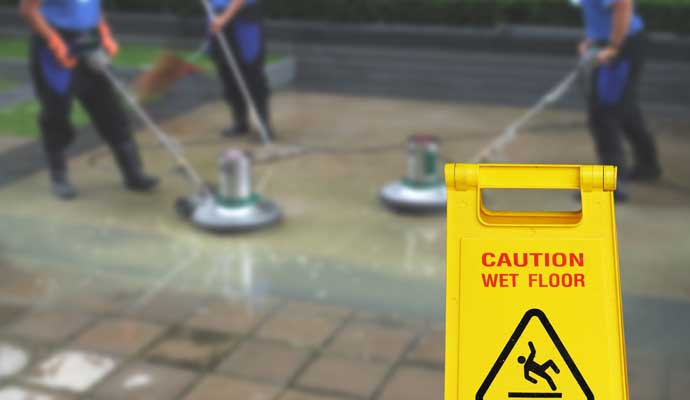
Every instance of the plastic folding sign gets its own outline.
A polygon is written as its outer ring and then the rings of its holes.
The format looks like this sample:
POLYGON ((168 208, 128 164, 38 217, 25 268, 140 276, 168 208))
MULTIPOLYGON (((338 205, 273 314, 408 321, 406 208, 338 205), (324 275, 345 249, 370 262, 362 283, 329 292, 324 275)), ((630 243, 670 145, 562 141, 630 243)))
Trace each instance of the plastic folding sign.
POLYGON ((446 167, 446 181, 448 190, 446 344, 445 400, 483 400, 551 398, 576 399, 628 400, 628 393, 613 193, 616 187, 616 168, 600 166, 486 165, 451 164, 446 167), (535 189, 579 191, 582 206, 580 211, 538 212, 493 211, 486 208, 482 201, 484 189, 535 189))

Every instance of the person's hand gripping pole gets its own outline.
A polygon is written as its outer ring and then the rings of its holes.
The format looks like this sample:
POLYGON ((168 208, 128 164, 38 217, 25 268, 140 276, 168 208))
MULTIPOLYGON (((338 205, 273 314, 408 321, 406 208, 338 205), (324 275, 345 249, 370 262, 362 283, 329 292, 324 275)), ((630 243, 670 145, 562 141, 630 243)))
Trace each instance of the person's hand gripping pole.
POLYGON ((52 53, 57 61, 62 67, 70 69, 77 65, 77 60, 71 53, 70 48, 60 35, 44 18, 41 11, 41 0, 21 0, 19 9, 20 13, 36 33, 44 39, 46 46, 52 53))
POLYGON ((102 19, 98 27, 99 32, 101 41, 101 46, 112 59, 118 54, 119 50, 119 46, 117 42, 114 38, 111 31, 110 27, 106 21, 102 19))
POLYGON ((47 37, 47 45, 48 47, 55 57, 59 64, 65 68, 72 69, 77 65, 77 60, 71 54, 70 49, 58 33, 54 32, 47 37))

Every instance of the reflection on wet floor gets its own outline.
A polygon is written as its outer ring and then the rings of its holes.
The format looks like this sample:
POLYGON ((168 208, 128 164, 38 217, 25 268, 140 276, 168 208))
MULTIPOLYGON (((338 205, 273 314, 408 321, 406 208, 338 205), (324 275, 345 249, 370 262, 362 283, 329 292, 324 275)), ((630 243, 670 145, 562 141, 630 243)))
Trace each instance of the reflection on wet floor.
MULTIPOLYGON (((286 212, 286 223, 277 229, 240 237, 215 237, 196 231, 174 216, 172 204, 189 190, 175 175, 167 175, 160 190, 150 196, 133 195, 120 189, 112 162, 99 150, 73 161, 74 178, 82 195, 76 203, 62 204, 50 199, 44 173, 3 188, 0 207, 0 399, 138 399, 397 400, 442 399, 445 225, 443 216, 423 218, 393 215, 376 202, 379 188, 405 173, 404 139, 410 134, 430 131, 447 140, 441 150, 445 158, 462 161, 521 110, 506 108, 308 94, 282 93, 276 96, 276 124, 290 141, 314 146, 357 149, 370 146, 384 150, 373 152, 319 153, 256 165, 257 189, 279 202, 286 212)), ((634 186, 634 202, 617 208, 632 400, 681 400, 690 392, 690 271, 687 267, 690 217, 687 194, 677 188, 690 180, 685 164, 688 138, 673 131, 660 137, 671 186, 634 186)), ((184 143, 205 177, 216 176, 216 153, 230 144, 217 138, 228 117, 223 107, 213 103, 165 124, 184 143)), ((568 124, 552 135, 528 132, 511 148, 510 161, 583 163, 592 159, 591 146, 583 124, 568 124), (569 149, 566 155, 542 151, 546 148, 569 149)), ((147 164, 162 175, 171 170, 168 157, 142 135, 147 164)), ((544 116, 545 122, 578 119, 575 112, 555 111, 544 116)), ((532 200, 509 199, 533 206, 532 200)))

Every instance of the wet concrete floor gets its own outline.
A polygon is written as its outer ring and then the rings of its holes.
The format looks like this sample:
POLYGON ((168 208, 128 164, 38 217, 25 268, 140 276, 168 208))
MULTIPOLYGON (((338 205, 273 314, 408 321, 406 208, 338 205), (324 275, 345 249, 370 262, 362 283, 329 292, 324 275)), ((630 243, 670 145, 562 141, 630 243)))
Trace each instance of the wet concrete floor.
MULTIPOLYGON (((0 305, 0 329, 19 374, 10 370, 8 387, 0 390, 0 398, 25 398, 15 393, 31 389, 69 398, 216 398, 212 393, 230 389, 252 394, 258 399, 318 399, 341 398, 382 399, 440 398, 443 341, 445 221, 443 216, 407 217, 388 212, 377 202, 378 189, 405 173, 404 138, 415 133, 431 133, 443 139, 442 154, 447 161, 466 161, 524 109, 517 108, 292 92, 280 92, 274 97, 275 123, 280 136, 279 151, 262 149, 250 141, 221 139, 218 132, 229 123, 223 104, 213 103, 163 123, 176 136, 206 179, 215 181, 217 153, 230 146, 250 147, 256 155, 255 182, 257 191, 281 205, 287 218, 277 229, 240 236, 214 236, 195 230, 173 213, 175 198, 189 194, 189 185, 174 172, 170 157, 145 134, 139 135, 148 169, 165 177, 160 190, 148 196, 123 192, 108 152, 101 148, 71 161, 73 179, 82 194, 75 202, 61 203, 51 198, 45 172, 1 189, 0 204, 0 305), (289 360, 280 372, 251 369, 242 361, 268 349, 268 356, 289 360), (30 353, 29 367, 21 367, 16 348, 30 353), (153 384, 157 380, 178 382, 176 387, 166 391, 153 384), (85 363, 94 366, 89 376, 73 377, 85 363), (349 385, 332 377, 348 375, 349 385)), ((653 117, 667 176, 661 184, 633 186, 633 201, 617 208, 632 399, 683 399, 690 388, 690 267, 690 171, 687 167, 690 118, 653 117)), ((501 156, 499 161, 534 163, 592 163, 595 159, 582 114, 574 110, 546 112, 501 156)), ((513 198, 517 203, 535 201, 513 198)))

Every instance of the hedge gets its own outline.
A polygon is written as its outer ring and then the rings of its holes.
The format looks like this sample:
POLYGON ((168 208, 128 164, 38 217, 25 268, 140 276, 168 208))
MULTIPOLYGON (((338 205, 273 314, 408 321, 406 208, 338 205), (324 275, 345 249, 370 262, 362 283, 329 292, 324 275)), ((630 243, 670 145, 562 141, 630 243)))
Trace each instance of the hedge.
MULTIPOLYGON (((377 22, 431 24, 470 26, 491 26, 509 23, 539 25, 557 25, 576 26, 581 23, 579 9, 570 5, 569 0, 263 0, 266 15, 273 18, 283 18, 345 22, 377 22)), ((651 30, 690 33, 690 0, 636 0, 637 6, 651 30)), ((196 0, 103 0, 108 8, 113 10, 157 12, 170 13, 181 15, 196 15, 203 11, 196 0)), ((16 5, 19 0, 0 0, 0 4, 16 5)))

